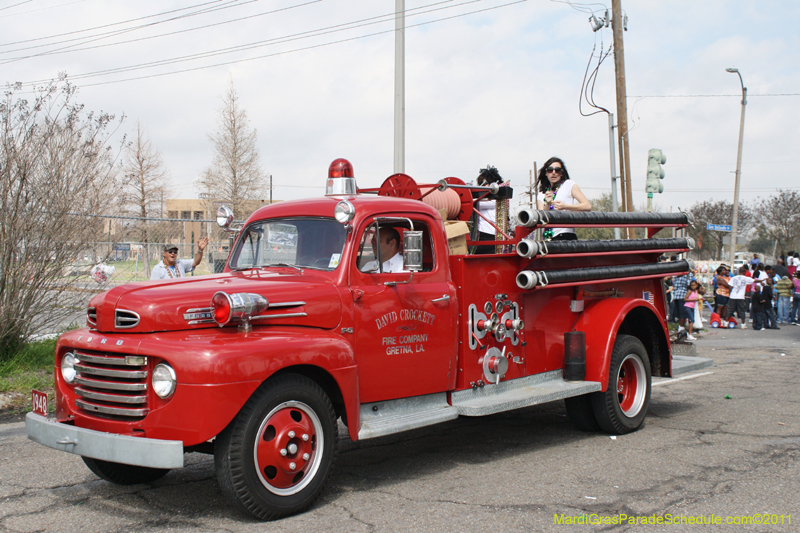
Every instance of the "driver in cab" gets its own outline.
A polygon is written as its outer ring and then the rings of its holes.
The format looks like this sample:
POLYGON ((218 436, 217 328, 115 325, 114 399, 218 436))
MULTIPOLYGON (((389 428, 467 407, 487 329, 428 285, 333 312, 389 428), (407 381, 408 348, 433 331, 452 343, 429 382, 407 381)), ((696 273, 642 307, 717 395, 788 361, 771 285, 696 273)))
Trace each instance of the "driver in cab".
MULTIPOLYGON (((406 272, 403 268, 403 255, 399 253, 400 239, 398 231, 393 228, 388 227, 380 229, 380 244, 378 245, 376 237, 373 234, 371 243, 374 255, 378 258, 378 248, 380 251, 380 258, 384 260, 382 264, 382 273, 393 273, 406 272)), ((362 268, 362 272, 374 273, 378 273, 378 261, 374 260, 365 264, 362 268)))

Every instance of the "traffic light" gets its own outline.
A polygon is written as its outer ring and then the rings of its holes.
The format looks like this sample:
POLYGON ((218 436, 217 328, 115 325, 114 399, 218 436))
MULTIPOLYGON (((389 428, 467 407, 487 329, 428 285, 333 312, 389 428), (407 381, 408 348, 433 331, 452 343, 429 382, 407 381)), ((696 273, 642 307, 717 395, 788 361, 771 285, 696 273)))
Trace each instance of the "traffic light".
POLYGON ((646 183, 646 191, 650 197, 654 193, 662 193, 664 188, 661 180, 663 180, 665 173, 661 165, 666 163, 666 157, 660 149, 650 149, 648 152, 648 159, 646 183))

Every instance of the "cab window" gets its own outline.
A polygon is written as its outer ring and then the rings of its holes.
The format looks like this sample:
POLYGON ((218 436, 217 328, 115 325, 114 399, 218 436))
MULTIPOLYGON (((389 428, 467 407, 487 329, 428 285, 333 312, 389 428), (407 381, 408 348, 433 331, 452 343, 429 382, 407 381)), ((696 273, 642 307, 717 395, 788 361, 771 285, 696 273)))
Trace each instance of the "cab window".
MULTIPOLYGON (((358 271, 368 273, 389 273, 404 272, 402 259, 403 233, 410 228, 407 224, 389 224, 381 222, 370 224, 365 230, 360 238, 356 264, 358 271), (380 263, 377 261, 380 254, 380 263)), ((432 240, 430 230, 427 224, 415 220, 413 222, 415 230, 423 232, 423 272, 431 272, 435 267, 432 240)))
POLYGON ((282 218, 255 222, 244 229, 238 241, 231 264, 232 269, 242 269, 268 267, 274 265, 285 265, 331 271, 337 267, 342 256, 346 235, 346 228, 332 218, 282 218))

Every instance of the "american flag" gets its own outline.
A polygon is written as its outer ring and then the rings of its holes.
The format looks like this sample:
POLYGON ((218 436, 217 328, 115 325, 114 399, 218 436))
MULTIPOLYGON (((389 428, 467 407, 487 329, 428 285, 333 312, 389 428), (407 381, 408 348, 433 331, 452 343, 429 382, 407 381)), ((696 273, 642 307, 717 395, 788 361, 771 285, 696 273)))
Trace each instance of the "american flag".
POLYGON ((647 301, 652 305, 654 305, 654 293, 653 293, 649 291, 644 291, 643 294, 642 298, 647 301))

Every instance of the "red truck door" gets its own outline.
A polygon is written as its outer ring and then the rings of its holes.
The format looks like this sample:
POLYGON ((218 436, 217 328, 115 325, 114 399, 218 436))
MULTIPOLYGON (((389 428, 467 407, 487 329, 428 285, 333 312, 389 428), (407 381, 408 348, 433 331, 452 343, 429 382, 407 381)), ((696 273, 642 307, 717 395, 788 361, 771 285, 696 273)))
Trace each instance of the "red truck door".
MULTIPOLYGON (((402 233, 410 225, 391 218, 387 221, 368 219, 358 231, 360 248, 351 266, 351 290, 354 298, 356 359, 359 367, 360 401, 364 403, 421 395, 448 390, 451 376, 455 371, 457 332, 455 288, 450 281, 443 235, 432 236, 430 228, 437 228, 434 221, 423 216, 412 217, 414 229, 423 231, 423 270, 412 274, 408 272, 391 273, 370 271, 378 266, 375 258, 377 245, 373 243, 377 232, 383 237, 394 227, 400 237, 399 241, 402 246, 402 233)), ((382 252, 381 261, 388 260, 386 252, 382 252)))

